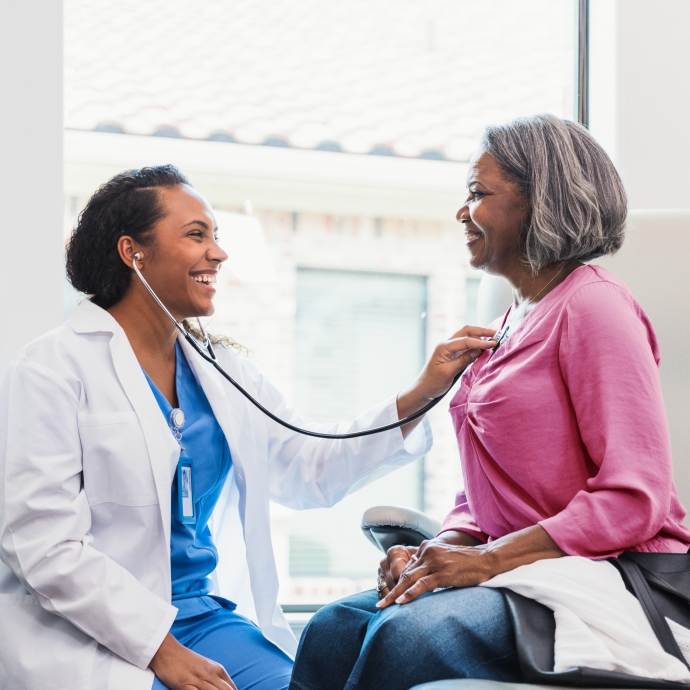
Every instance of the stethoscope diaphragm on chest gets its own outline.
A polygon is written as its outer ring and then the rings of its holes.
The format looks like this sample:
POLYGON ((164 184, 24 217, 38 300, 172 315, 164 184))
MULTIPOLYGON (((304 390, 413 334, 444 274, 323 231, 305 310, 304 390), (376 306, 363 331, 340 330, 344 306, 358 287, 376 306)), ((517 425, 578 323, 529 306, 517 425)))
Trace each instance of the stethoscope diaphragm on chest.
POLYGON ((510 325, 506 325, 505 327, 498 331, 494 337, 497 343, 492 349, 491 347, 491 352, 494 353, 505 343, 508 338, 508 334, 510 329, 510 325))

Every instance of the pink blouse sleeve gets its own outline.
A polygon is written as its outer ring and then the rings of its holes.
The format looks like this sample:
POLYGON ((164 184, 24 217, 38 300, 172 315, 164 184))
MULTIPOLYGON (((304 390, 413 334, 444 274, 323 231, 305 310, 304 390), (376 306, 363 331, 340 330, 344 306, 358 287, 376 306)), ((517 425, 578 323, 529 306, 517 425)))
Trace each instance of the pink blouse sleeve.
POLYGON ((659 532, 668 514, 673 482, 670 441, 658 372, 658 347, 652 327, 643 312, 622 287, 605 281, 584 286, 569 299, 564 317, 559 356, 562 375, 568 390, 582 441, 593 464, 594 475, 561 512, 540 522, 559 547, 568 554, 599 558, 614 555, 651 538, 659 532))
POLYGON ((441 530, 438 534, 448 531, 458 531, 467 533, 485 543, 488 541, 489 537, 479 529, 469 509, 465 492, 462 491, 456 494, 456 504, 454 509, 445 517, 441 530))

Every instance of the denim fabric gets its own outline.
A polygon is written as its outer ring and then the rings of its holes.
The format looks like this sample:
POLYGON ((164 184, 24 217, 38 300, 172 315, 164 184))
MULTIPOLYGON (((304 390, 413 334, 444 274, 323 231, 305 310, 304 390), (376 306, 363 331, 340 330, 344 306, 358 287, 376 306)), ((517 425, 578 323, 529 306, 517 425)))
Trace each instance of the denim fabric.
POLYGON ((407 690, 417 684, 445 679, 470 678, 514 682, 521 680, 512 626, 501 593, 493 589, 474 587, 463 589, 449 589, 426 595, 405 606, 394 605, 380 612, 374 607, 378 600, 374 590, 355 595, 320 609, 306 627, 299 647, 289 690, 407 690))
MULTIPOLYGON (((254 623, 226 608, 221 609, 200 616, 175 621, 170 632, 182 644, 189 649, 224 666, 227 672, 239 690, 287 690, 293 661, 277 647, 265 638, 258 627, 254 623)), ((151 690, 166 690, 166 686, 156 677, 151 690)))

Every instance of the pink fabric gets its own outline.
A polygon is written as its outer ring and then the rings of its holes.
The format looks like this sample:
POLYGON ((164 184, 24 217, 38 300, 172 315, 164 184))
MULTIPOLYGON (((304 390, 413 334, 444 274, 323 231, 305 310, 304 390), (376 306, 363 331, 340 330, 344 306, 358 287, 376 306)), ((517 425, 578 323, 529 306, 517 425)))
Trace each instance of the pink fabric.
POLYGON ((486 352, 463 374, 461 386, 449 406, 458 439, 466 490, 458 494, 455 508, 445 519, 442 531, 457 530, 472 534, 485 542, 539 523, 566 554, 597 558, 618 555, 622 550, 684 552, 690 544, 690 531, 681 524, 686 512, 679 501, 673 480, 670 440, 658 376, 659 347, 650 322, 625 285, 607 270, 592 265, 580 267, 543 299, 495 353, 486 352))

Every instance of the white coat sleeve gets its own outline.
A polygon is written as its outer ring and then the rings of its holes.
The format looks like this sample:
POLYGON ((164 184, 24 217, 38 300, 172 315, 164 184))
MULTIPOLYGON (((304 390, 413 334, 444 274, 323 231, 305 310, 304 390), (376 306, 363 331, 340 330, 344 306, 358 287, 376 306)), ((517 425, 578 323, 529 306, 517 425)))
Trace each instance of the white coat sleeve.
POLYGON ((33 362, 19 361, 11 364, 0 393, 0 556, 44 609, 64 618, 101 644, 139 668, 146 668, 172 625, 177 609, 146 588, 128 571, 93 546, 90 508, 83 488, 81 447, 77 422, 78 400, 74 390, 52 370, 33 362))
MULTIPOLYGON (((347 440, 320 439, 296 433, 269 421, 269 489, 272 500, 292 508, 311 508, 332 506, 353 491, 424 455, 432 446, 432 432, 426 416, 405 440, 400 429, 347 440)), ((297 410, 287 404, 281 393, 252 365, 246 364, 253 369, 252 375, 257 385, 260 401, 280 418, 293 424, 310 430, 328 433, 346 433, 389 424, 399 420, 395 396, 361 414, 353 422, 317 424, 305 422, 297 410)))

